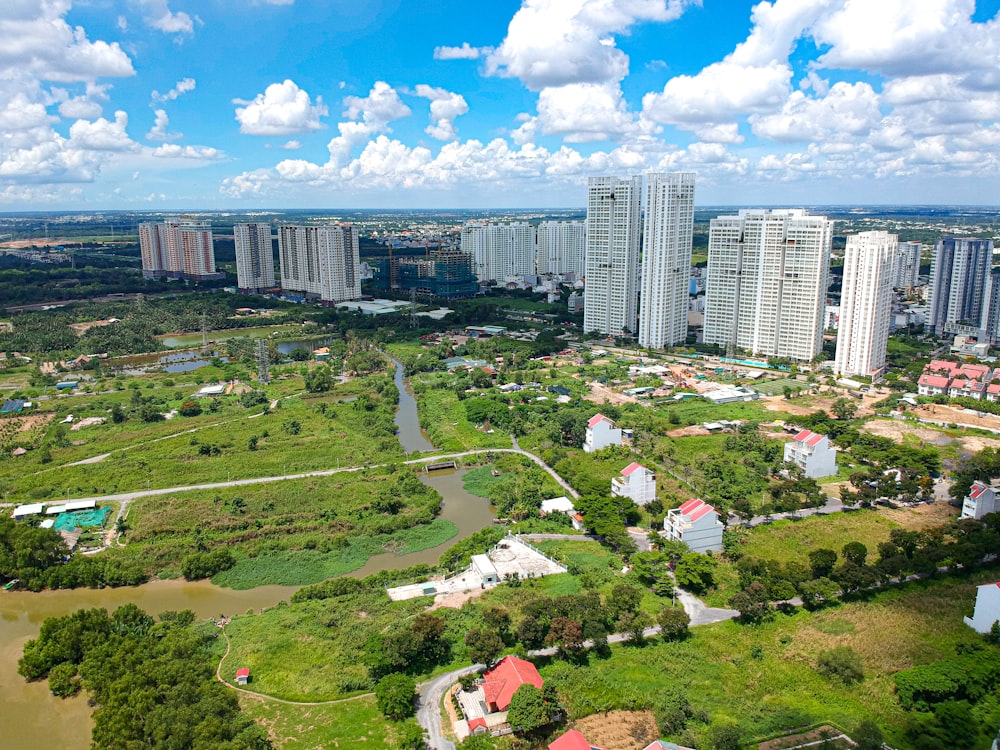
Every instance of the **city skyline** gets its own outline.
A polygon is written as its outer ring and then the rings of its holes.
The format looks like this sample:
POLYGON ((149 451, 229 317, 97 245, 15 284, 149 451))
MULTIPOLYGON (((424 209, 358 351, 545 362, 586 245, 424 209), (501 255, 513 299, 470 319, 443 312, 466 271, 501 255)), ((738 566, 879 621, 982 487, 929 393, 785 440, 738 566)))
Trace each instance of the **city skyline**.
POLYGON ((879 204, 982 204, 1000 193, 1000 82, 993 73, 1000 64, 1000 0, 927 0, 923 3, 776 0, 772 2, 537 0, 475 4, 438 0, 418 6, 390 0, 376 5, 312 0, 256 0, 236 13, 221 3, 190 0, 13 0, 0 9, 0 33, 19 41, 0 56, 0 211, 306 208, 327 205, 349 208, 580 207, 589 175, 689 171, 698 173, 700 205, 746 205, 751 195, 762 205, 879 204))

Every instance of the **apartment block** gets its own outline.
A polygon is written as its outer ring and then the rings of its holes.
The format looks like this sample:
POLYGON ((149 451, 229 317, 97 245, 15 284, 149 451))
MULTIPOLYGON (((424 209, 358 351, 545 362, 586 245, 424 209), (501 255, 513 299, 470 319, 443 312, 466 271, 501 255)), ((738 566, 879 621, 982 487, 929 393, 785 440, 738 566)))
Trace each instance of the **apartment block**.
POLYGON ((833 228, 833 222, 823 216, 814 216, 801 209, 779 210, 742 209, 738 215, 720 216, 710 223, 704 330, 704 341, 730 349, 739 349, 755 355, 786 357, 802 361, 812 360, 821 350, 833 228))
POLYGON ((894 260, 897 256, 898 236, 884 231, 873 231, 847 236, 844 260, 842 290, 834 370, 836 374, 871 376, 881 374, 886 362, 886 353, 891 317, 894 260))
POLYGON ((573 275, 576 279, 585 275, 587 225, 585 221, 544 221, 539 224, 536 230, 536 270, 539 275, 573 275))
POLYGON ((214 253, 214 239, 210 222, 187 219, 169 219, 161 223, 139 223, 140 250, 144 277, 156 277, 179 278, 196 281, 220 280, 225 278, 225 274, 216 272, 214 253))
POLYGON ((988 317, 989 303, 987 288, 991 280, 990 274, 993 250, 993 241, 974 238, 945 238, 937 242, 933 252, 930 279, 930 293, 928 325, 931 333, 941 336, 947 334, 969 334, 976 335, 981 331, 984 317, 988 317))
POLYGON ((324 302, 335 303, 359 298, 361 294, 359 247, 357 232, 351 224, 322 226, 279 226, 278 231, 279 258, 282 289, 317 298, 324 302))
POLYGON ((269 223, 249 223, 247 224, 237 224, 233 226, 237 272, 237 286, 242 293, 260 293, 275 286, 272 231, 269 223))
POLYGON ((495 282, 501 285, 527 275, 535 274, 535 231, 527 222, 498 223, 469 222, 461 230, 461 250, 473 256, 473 270, 481 283, 495 282))

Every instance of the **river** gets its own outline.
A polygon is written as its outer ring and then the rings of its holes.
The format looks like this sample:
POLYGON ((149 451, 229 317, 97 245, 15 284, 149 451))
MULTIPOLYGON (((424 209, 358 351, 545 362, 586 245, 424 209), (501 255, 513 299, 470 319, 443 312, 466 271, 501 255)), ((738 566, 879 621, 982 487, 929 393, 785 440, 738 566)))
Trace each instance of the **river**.
MULTIPOLYGON (((153 615, 169 610, 191 609, 200 618, 267 608, 289 598, 298 587, 265 586, 243 591, 220 588, 207 581, 191 582, 175 580, 150 582, 141 586, 99 590, 81 589, 41 592, 0 592, 0 748, 17 750, 21 748, 56 747, 60 750, 87 750, 90 745, 91 713, 85 691, 75 698, 64 700, 50 695, 46 682, 28 683, 16 673, 17 661, 27 640, 36 636, 44 618, 68 614, 81 608, 102 607, 111 610, 123 604, 132 602, 153 615)), ((494 516, 487 501, 467 493, 462 482, 464 470, 436 472, 421 479, 443 496, 440 518, 454 522, 458 528, 458 536, 437 547, 403 556, 387 553, 374 556, 361 568, 350 575, 359 577, 384 570, 436 562, 444 550, 492 522, 494 516)), ((397 362, 396 384, 400 394, 400 405, 396 417, 400 443, 407 452, 435 449, 420 430, 416 412, 416 403, 397 362)))

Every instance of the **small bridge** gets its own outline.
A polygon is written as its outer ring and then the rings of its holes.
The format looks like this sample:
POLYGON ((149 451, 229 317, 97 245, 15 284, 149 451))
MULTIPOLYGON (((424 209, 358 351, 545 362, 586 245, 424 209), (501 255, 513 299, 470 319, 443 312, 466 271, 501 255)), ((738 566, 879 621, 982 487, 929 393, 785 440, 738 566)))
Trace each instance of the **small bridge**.
POLYGON ((452 460, 453 461, 448 461, 426 464, 425 471, 429 473, 433 471, 449 469, 457 469, 458 467, 456 461, 452 460))

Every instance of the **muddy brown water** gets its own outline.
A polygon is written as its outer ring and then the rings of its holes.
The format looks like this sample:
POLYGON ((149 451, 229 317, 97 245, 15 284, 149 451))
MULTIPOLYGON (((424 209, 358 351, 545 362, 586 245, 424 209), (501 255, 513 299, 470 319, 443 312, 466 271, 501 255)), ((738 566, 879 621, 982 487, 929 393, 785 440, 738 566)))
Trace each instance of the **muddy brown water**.
MULTIPOLYGON (((76 589, 37 593, 0 591, 0 749, 9 750, 55 747, 61 750, 86 750, 90 747, 91 713, 85 691, 75 698, 64 700, 52 696, 45 681, 28 683, 15 670, 25 642, 37 635, 44 618, 69 614, 81 608, 102 607, 110 611, 126 603, 133 603, 153 615, 170 610, 192 609, 199 619, 226 614, 240 614, 270 607, 290 597, 298 587, 267 586, 241 591, 217 587, 207 581, 191 582, 177 580, 151 582, 142 586, 111 589, 76 589)), ((465 491, 462 481, 463 470, 440 471, 421 478, 444 497, 440 518, 452 521, 458 528, 458 535, 437 547, 401 556, 389 553, 374 556, 361 568, 350 575, 357 576, 424 563, 435 563, 447 547, 492 523, 494 517, 488 502, 465 491)), ((420 429, 416 416, 416 405, 406 383, 401 383, 400 394, 402 419, 397 418, 400 442, 406 451, 434 449, 420 429)), ((402 381, 401 373, 397 371, 397 387, 402 381)))

